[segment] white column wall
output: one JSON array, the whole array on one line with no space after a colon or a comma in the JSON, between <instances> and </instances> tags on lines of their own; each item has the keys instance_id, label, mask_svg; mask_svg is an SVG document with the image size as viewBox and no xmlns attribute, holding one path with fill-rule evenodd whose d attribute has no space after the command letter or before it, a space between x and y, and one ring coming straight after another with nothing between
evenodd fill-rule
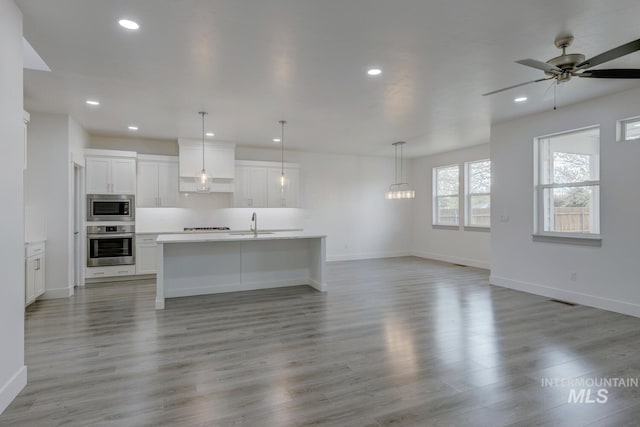
<instances>
[{"instance_id":1,"label":"white column wall","mask_svg":"<svg viewBox=\"0 0 640 427\"><path fill-rule=\"evenodd\" d=\"M23 166L24 162L23 129L22 15L13 0L0 0L0 50L2 57L0 65L0 147L2 154L0 158L0 198L4 207L0 224L0 271L2 275L0 283L0 414L4 410L25 385L27 380L24 362L24 220L23 197Z\"/></svg>"},{"instance_id":2,"label":"white column wall","mask_svg":"<svg viewBox=\"0 0 640 427\"><path fill-rule=\"evenodd\" d=\"M637 222L640 209L640 141L621 143L616 141L616 120L640 115L639 88L507 122L494 124L491 131L491 152L493 173L491 251L492 255L492 283L529 292L629 314L640 316L640 282L637 263L640 259L640 227ZM533 241L533 142L536 137L594 125L600 125L601 191L601 247L591 247Z\"/></svg>"},{"instance_id":3,"label":"white column wall","mask_svg":"<svg viewBox=\"0 0 640 427\"><path fill-rule=\"evenodd\" d=\"M488 143L478 146L417 158L411 160L411 183L416 190L416 198L413 203L412 240L412 251L416 256L483 268L489 268L490 260L490 233L486 231L467 231L463 229L464 217L464 204L460 205L461 226L456 230L437 228L432 227L433 194L432 189L432 170L436 167L458 164L460 168L460 194L464 196L464 162L481 160L490 158Z\"/></svg>"}]
</instances>

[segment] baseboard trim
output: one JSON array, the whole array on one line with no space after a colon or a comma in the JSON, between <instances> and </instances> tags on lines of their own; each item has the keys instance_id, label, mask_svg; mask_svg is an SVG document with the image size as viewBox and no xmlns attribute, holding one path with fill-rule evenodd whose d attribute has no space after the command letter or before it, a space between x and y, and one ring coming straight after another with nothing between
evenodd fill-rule
<instances>
[{"instance_id":1,"label":"baseboard trim","mask_svg":"<svg viewBox=\"0 0 640 427\"><path fill-rule=\"evenodd\" d=\"M401 252L376 252L370 253L348 254L327 256L326 261L329 262L346 261L365 260L370 259L393 258L399 257L412 256L412 253L408 251L403 251Z\"/></svg>"},{"instance_id":2,"label":"baseboard trim","mask_svg":"<svg viewBox=\"0 0 640 427\"><path fill-rule=\"evenodd\" d=\"M577 292L564 290L534 283L515 280L503 277L491 275L489 281L493 285L525 292L537 295L566 301L605 310L636 317L640 317L640 305L612 299Z\"/></svg>"},{"instance_id":3,"label":"baseboard trim","mask_svg":"<svg viewBox=\"0 0 640 427\"><path fill-rule=\"evenodd\" d=\"M414 251L411 255L418 257L423 258L446 262L455 264L459 264L473 267L485 269L490 269L490 263L485 261L457 257L439 254L418 251Z\"/></svg>"},{"instance_id":4,"label":"baseboard trim","mask_svg":"<svg viewBox=\"0 0 640 427\"><path fill-rule=\"evenodd\" d=\"M321 292L326 292L327 290L327 284L325 283L321 283L315 280L311 279L310 278L308 285Z\"/></svg>"},{"instance_id":5,"label":"baseboard trim","mask_svg":"<svg viewBox=\"0 0 640 427\"><path fill-rule=\"evenodd\" d=\"M0 413L1 415L4 411L26 385L27 383L27 366L22 366L0 389Z\"/></svg>"},{"instance_id":6,"label":"baseboard trim","mask_svg":"<svg viewBox=\"0 0 640 427\"><path fill-rule=\"evenodd\" d=\"M68 298L74 295L74 287L69 287L71 288L66 288L46 289L44 294L37 299L51 299Z\"/></svg>"}]
</instances>

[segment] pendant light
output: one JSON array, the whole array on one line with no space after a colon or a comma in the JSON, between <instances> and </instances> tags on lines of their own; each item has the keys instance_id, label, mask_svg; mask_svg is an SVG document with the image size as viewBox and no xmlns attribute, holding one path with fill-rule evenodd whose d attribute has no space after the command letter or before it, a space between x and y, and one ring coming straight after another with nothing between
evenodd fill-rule
<instances>
[{"instance_id":1,"label":"pendant light","mask_svg":"<svg viewBox=\"0 0 640 427\"><path fill-rule=\"evenodd\" d=\"M403 149L404 141L400 141L392 144L395 150L395 182L389 188L385 195L385 199L415 199L415 191L410 187L409 183L403 182ZM398 146L400 149L400 180L398 180Z\"/></svg>"},{"instance_id":2,"label":"pendant light","mask_svg":"<svg viewBox=\"0 0 640 427\"><path fill-rule=\"evenodd\" d=\"M196 191L200 193L208 193L210 190L210 180L205 168L205 124L204 124L206 112L202 111L198 113L202 116L202 169L196 173Z\"/></svg>"},{"instance_id":3,"label":"pendant light","mask_svg":"<svg viewBox=\"0 0 640 427\"><path fill-rule=\"evenodd\" d=\"M285 174L284 169L284 127L287 122L284 120L280 120L279 122L281 125L281 175L279 180L281 197L284 198L288 190L288 180Z\"/></svg>"}]
</instances>

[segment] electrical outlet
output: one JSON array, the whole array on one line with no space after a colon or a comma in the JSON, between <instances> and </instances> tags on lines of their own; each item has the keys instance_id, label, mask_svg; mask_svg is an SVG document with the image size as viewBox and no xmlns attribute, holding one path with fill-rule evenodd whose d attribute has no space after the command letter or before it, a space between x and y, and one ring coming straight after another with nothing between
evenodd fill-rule
<instances>
[{"instance_id":1,"label":"electrical outlet","mask_svg":"<svg viewBox=\"0 0 640 427\"><path fill-rule=\"evenodd\" d=\"M507 215L501 215L500 218L500 222L503 223L509 223L510 219L511 218Z\"/></svg>"},{"instance_id":2,"label":"electrical outlet","mask_svg":"<svg viewBox=\"0 0 640 427\"><path fill-rule=\"evenodd\" d=\"M570 280L573 282L576 282L577 280L577 274L576 272L572 272L570 276Z\"/></svg>"}]
</instances>

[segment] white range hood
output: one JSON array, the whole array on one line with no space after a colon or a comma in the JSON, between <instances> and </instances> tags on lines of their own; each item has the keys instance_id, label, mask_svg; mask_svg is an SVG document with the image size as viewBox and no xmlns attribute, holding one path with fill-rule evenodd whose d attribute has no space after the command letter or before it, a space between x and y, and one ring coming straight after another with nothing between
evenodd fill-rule
<instances>
[{"instance_id":1,"label":"white range hood","mask_svg":"<svg viewBox=\"0 0 640 427\"><path fill-rule=\"evenodd\" d=\"M210 193L230 193L234 192L235 165L235 143L214 141L216 142L204 142L204 166L209 176L211 182ZM182 192L196 192L196 173L202 169L203 159L203 148L201 140L180 138L178 139L179 149L179 173L180 181L179 190Z\"/></svg>"}]
</instances>

